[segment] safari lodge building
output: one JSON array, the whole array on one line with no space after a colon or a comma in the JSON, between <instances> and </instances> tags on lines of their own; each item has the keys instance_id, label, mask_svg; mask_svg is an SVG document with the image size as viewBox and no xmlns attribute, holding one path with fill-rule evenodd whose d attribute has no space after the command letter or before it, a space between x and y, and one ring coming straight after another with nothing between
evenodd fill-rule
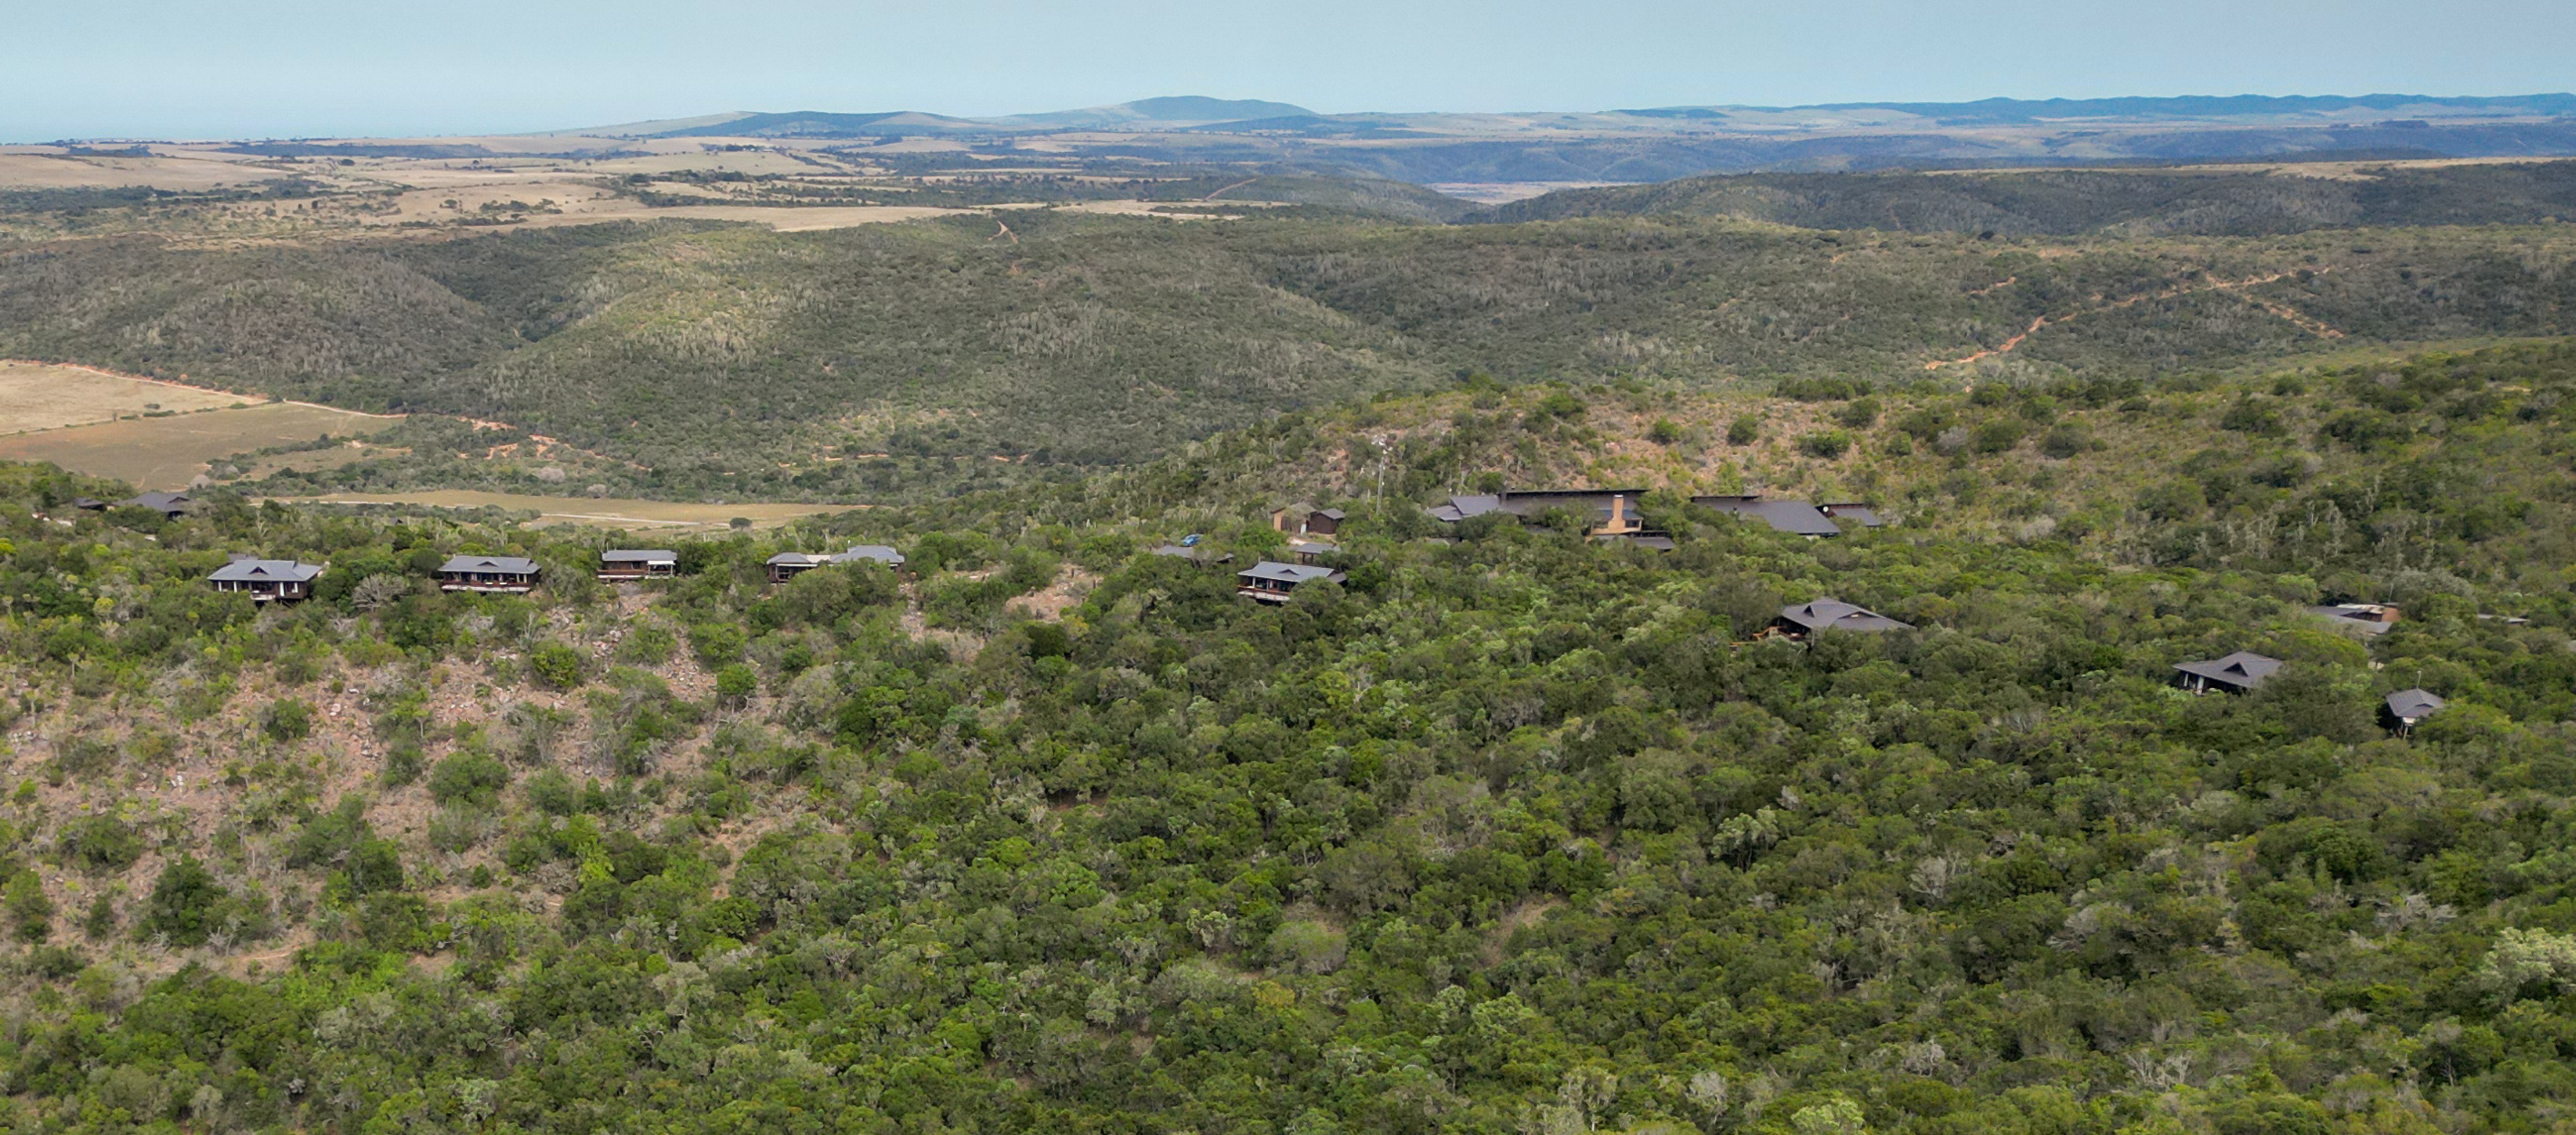
<instances>
[{"instance_id":1,"label":"safari lodge building","mask_svg":"<svg viewBox=\"0 0 2576 1135\"><path fill-rule=\"evenodd\" d=\"M441 590L492 593L525 594L533 590L539 580L540 567L528 558L460 555L449 559L438 569L437 576Z\"/></svg>"},{"instance_id":2,"label":"safari lodge building","mask_svg":"<svg viewBox=\"0 0 2576 1135\"><path fill-rule=\"evenodd\" d=\"M248 594L254 603L298 601L310 597L313 580L328 566L305 564L293 561L249 558L238 558L207 576L207 582L218 592Z\"/></svg>"}]
</instances>

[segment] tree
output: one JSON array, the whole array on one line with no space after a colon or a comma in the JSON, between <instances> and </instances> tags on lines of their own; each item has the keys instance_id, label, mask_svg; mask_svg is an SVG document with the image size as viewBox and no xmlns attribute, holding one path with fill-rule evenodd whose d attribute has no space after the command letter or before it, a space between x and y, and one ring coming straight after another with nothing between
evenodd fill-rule
<instances>
[{"instance_id":1,"label":"tree","mask_svg":"<svg viewBox=\"0 0 2576 1135\"><path fill-rule=\"evenodd\" d=\"M156 881L138 929L145 936L160 936L176 947L202 946L218 928L230 894L194 856L183 856L167 865Z\"/></svg>"}]
</instances>

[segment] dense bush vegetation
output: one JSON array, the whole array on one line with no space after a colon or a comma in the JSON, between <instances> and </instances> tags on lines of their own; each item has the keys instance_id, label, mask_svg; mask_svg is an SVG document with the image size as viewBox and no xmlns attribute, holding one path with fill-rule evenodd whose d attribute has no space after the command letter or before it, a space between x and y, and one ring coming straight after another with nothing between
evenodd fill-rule
<instances>
[{"instance_id":1,"label":"dense bush vegetation","mask_svg":"<svg viewBox=\"0 0 2576 1135\"><path fill-rule=\"evenodd\" d=\"M1015 211L1008 241L982 216L799 234L690 223L575 226L444 241L182 244L145 237L40 243L0 252L0 355L67 359L363 408L430 412L385 441L404 454L317 472L284 472L258 490L281 493L433 485L709 499L906 500L990 488L1148 459L1215 430L1248 426L1285 410L1389 391L1429 391L1479 369L1513 383L1580 376L1722 390L1756 380L1880 383L2016 344L1957 377L2153 376L2372 343L2562 334L2576 294L2567 229L2395 228L2225 240L2131 236L2017 241L1825 231L1669 216L1454 228L1296 215L1189 224Z\"/></svg>"},{"instance_id":2,"label":"dense bush vegetation","mask_svg":"<svg viewBox=\"0 0 2576 1135\"><path fill-rule=\"evenodd\" d=\"M116 489L31 466L0 466L0 692L21 777L0 830L11 1028L0 1034L1 1119L17 1130L270 1129L1939 1132L2530 1131L2576 1102L2576 871L2566 852L2576 759L2568 398L2576 352L2559 346L2345 363L2254 380L1809 391L1813 399L1695 401L1645 389L1467 389L1281 420L1118 475L688 544L681 579L618 595L581 574L605 535L247 505L231 497L146 533L61 504ZM1618 462L1868 497L1898 525L1811 543L1690 507L1678 472L1644 502L1680 546L1664 555L1498 522L1433 533L1415 505L1467 486L1632 471ZM1266 512L1290 494L1344 505L1343 584L1312 584L1279 609L1236 598L1227 571L1138 551L1187 530L1248 560L1277 545ZM233 549L332 563L321 599L268 611L196 583ZM454 551L535 555L550 575L533 597L440 595L418 569ZM1751 640L1782 604L1832 594L1917 624L1894 635ZM2251 697L2191 697L2168 685L2171 664L2242 648L2289 664ZM769 588L761 559L830 536L894 540L908 568L828 567ZM2407 617L2382 637L2348 637L2301 608L2328 598L2399 599ZM2373 720L2380 693L2422 684L2453 700L2410 739ZM1740 446L1716 438L1738 414L1774 424ZM1827 422L1846 439L1832 456L1803 445Z\"/></svg>"}]
</instances>

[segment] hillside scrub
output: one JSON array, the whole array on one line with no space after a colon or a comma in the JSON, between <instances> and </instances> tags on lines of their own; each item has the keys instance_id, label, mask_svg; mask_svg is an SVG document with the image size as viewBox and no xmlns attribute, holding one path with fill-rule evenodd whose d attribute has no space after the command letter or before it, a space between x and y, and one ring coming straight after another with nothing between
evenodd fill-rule
<instances>
[{"instance_id":1,"label":"hillside scrub","mask_svg":"<svg viewBox=\"0 0 2576 1135\"><path fill-rule=\"evenodd\" d=\"M579 568L605 535L247 504L229 496L146 535L62 503L118 489L37 466L0 466L0 673L18 787L0 827L8 920L0 1122L31 1131L163 1127L1237 1131L2512 1131L2576 1100L2568 800L2576 792L2566 346L2353 362L2248 380L1876 389L1878 424L1838 424L1844 399L1697 402L1644 388L1476 390L1299 415L1072 489L1033 487L688 543L672 582L486 597L365 586L461 550ZM1679 546L1660 554L1502 522L1438 531L1417 507L1468 484L1582 476L1666 468L1643 505ZM1271 608L1235 596L1230 571L1138 552L1185 529L1247 554L1276 545L1266 514L1291 492L1348 509L1335 559L1348 576ZM1759 472L1875 501L1899 523L1812 543L1689 506L1690 481ZM262 611L196 582L241 547L358 575L302 605ZM1755 638L1781 605L1833 595L1915 624L1896 634ZM847 536L914 550L906 571L829 567L769 588L763 558ZM2242 649L2287 663L2250 696L2183 694L2169 667ZM2327 598L2397 599L2406 617L2378 637L2343 634L2302 608ZM2421 684L2452 702L2406 739L2373 720L2380 694ZM1010 598L1078 568L1095 581L1053 621L1014 616ZM1917 441L2007 418L2030 428L2001 451ZM1692 440L1748 409L1770 420L1759 450ZM2083 428L2105 445L2047 457L2041 425ZM1827 424L1852 436L1838 457L1799 452ZM307 706L305 733L270 728L286 702Z\"/></svg>"},{"instance_id":2,"label":"hillside scrub","mask_svg":"<svg viewBox=\"0 0 2576 1135\"><path fill-rule=\"evenodd\" d=\"M379 442L390 450L347 466L277 472L255 490L288 494L448 485L540 494L595 483L624 496L913 501L1151 460L1197 438L1308 406L1443 387L1462 370L1509 380L1646 381L1706 392L1780 379L1883 382L1922 376L1928 365L1980 358L2019 377L2160 376L2373 344L2567 333L2574 237L2558 226L2351 229L2245 237L2120 235L1988 240L1661 216L1454 227L1297 215L1187 224L1030 211L1015 213L1008 243L980 216L800 234L681 222L579 226L439 241L185 246L140 237L45 243L0 253L0 355L65 359L368 410L423 413Z\"/></svg>"}]
</instances>

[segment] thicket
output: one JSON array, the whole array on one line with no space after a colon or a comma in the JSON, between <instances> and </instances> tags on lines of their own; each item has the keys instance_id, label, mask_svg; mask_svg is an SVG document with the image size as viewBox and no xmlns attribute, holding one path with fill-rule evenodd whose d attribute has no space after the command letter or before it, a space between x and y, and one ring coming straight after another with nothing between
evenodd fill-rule
<instances>
[{"instance_id":1,"label":"thicket","mask_svg":"<svg viewBox=\"0 0 2576 1135\"><path fill-rule=\"evenodd\" d=\"M706 499L910 500L1053 478L1149 459L1196 438L1305 406L1446 386L1455 371L1481 369L1512 382L1581 377L1715 389L1774 379L1883 382L1925 376L1925 364L1999 348L2044 316L2053 322L1997 362L2028 378L2107 373L2149 377L2382 342L2561 334L2571 303L2570 242L2556 227L2390 229L2234 240L2096 239L2010 245L1942 234L1894 238L1666 217L1466 228L1255 216L1219 226L1031 212L1015 213L1008 241L983 216L802 234L683 224L579 226L438 242L188 247L143 238L49 243L0 253L0 352L166 374L372 410L399 409L509 423L474 443L452 416L394 439L412 453L258 486L270 492L461 485L553 493L598 483L622 493ZM537 434L565 441L591 456L485 460L492 445Z\"/></svg>"},{"instance_id":2,"label":"thicket","mask_svg":"<svg viewBox=\"0 0 2576 1135\"><path fill-rule=\"evenodd\" d=\"M1314 461L1409 411L1400 403L1293 418L1070 491L1027 489L832 521L913 552L908 569L826 568L768 588L759 559L818 531L697 541L632 614L582 574L601 538L216 502L205 514L139 532L59 505L110 487L34 467L0 466L0 636L22 764L105 745L8 805L5 876L86 879L80 900L0 890L17 935L0 1065L12 1127L969 1130L1955 1132L2540 1131L2576 1094L2576 871L2566 852L2576 769L2566 347L2317 369L2177 394L2116 382L1959 393L1888 390L1881 424L1847 426L1898 526L1811 544L1650 493L1646 514L1680 544L1661 554L1500 522L1438 531L1415 507L1539 437L1574 452L1610 417L1611 394L1458 394L1470 417L1331 489ZM1341 584L1310 584L1279 609L1236 598L1228 571L1139 552L1182 522L1247 560L1278 544L1265 515L1283 491L1345 505ZM2141 480L2121 448L2035 458L2037 439L1939 452L1949 430L2126 415L2205 444L2167 483ZM230 549L332 561L320 599L267 612L196 583ZM438 595L417 566L460 550L536 555L550 580L530 598ZM1784 604L1832 594L1916 623L1901 634L1747 641ZM2289 663L2251 697L2187 696L2169 685L2171 664L2241 648ZM366 741L270 735L281 700L316 701L366 689ZM2335 501L2342 536L2229 544L2225 524ZM2342 635L2302 608L2344 590L2407 606L2385 636ZM2378 694L2421 683L2453 701L2409 739L2373 720ZM165 805L148 787L191 756L234 769L212 803ZM1991 526L2052 495L2128 541ZM1001 598L1080 570L1089 588L1060 620L1027 621ZM578 649L559 710L522 662L548 642ZM2308 455L2285 485L2236 474Z\"/></svg>"}]
</instances>

